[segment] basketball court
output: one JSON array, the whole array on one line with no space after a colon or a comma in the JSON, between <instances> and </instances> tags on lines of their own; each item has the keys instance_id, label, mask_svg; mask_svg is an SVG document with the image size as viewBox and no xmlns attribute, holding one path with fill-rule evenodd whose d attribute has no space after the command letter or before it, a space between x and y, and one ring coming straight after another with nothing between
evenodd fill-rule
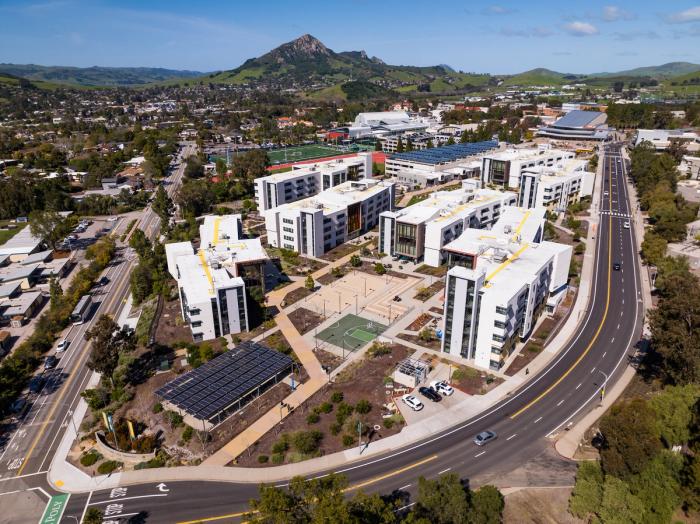
<instances>
[{"instance_id":1,"label":"basketball court","mask_svg":"<svg viewBox=\"0 0 700 524\"><path fill-rule=\"evenodd\" d=\"M355 351L373 340L387 329L388 326L379 323L353 314L349 314L337 320L338 321L317 334L317 338L324 341L346 350Z\"/></svg>"}]
</instances>

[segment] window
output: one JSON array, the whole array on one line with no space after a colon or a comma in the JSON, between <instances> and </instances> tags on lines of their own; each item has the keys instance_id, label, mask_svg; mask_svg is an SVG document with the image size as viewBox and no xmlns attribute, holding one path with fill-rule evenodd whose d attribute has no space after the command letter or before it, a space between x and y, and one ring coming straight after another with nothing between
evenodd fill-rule
<instances>
[{"instance_id":1,"label":"window","mask_svg":"<svg viewBox=\"0 0 700 524\"><path fill-rule=\"evenodd\" d=\"M294 237L292 236L284 235L284 240L291 241L293 242L294 241Z\"/></svg>"},{"instance_id":2,"label":"window","mask_svg":"<svg viewBox=\"0 0 700 524\"><path fill-rule=\"evenodd\" d=\"M507 308L501 307L502 306L497 306L496 309L496 313L503 315L507 315L508 311Z\"/></svg>"},{"instance_id":3,"label":"window","mask_svg":"<svg viewBox=\"0 0 700 524\"><path fill-rule=\"evenodd\" d=\"M501 321L494 321L494 327L502 329L505 328L505 323Z\"/></svg>"},{"instance_id":4,"label":"window","mask_svg":"<svg viewBox=\"0 0 700 524\"><path fill-rule=\"evenodd\" d=\"M201 327L200 326L202 325L202 321L194 321L190 323L191 328Z\"/></svg>"},{"instance_id":5,"label":"window","mask_svg":"<svg viewBox=\"0 0 700 524\"><path fill-rule=\"evenodd\" d=\"M283 246L285 249L294 250L294 246L290 244L284 244Z\"/></svg>"},{"instance_id":6,"label":"window","mask_svg":"<svg viewBox=\"0 0 700 524\"><path fill-rule=\"evenodd\" d=\"M288 224L292 224L294 223L292 219L284 218L283 219L283 223Z\"/></svg>"},{"instance_id":7,"label":"window","mask_svg":"<svg viewBox=\"0 0 700 524\"><path fill-rule=\"evenodd\" d=\"M294 232L294 229L289 227L283 227L283 231L285 232L292 233Z\"/></svg>"}]
</instances>

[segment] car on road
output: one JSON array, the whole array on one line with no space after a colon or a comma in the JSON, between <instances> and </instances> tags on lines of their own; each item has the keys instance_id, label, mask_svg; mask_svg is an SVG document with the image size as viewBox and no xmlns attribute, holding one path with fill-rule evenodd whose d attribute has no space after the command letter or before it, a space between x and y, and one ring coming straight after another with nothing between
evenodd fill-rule
<instances>
[{"instance_id":1,"label":"car on road","mask_svg":"<svg viewBox=\"0 0 700 524\"><path fill-rule=\"evenodd\" d=\"M97 282L98 287L99 286L103 286L107 285L110 281L108 277L104 276Z\"/></svg>"},{"instance_id":2,"label":"car on road","mask_svg":"<svg viewBox=\"0 0 700 524\"><path fill-rule=\"evenodd\" d=\"M70 343L67 339L61 339L58 343L56 347L56 352L61 352L65 351L68 347Z\"/></svg>"},{"instance_id":3,"label":"car on road","mask_svg":"<svg viewBox=\"0 0 700 524\"><path fill-rule=\"evenodd\" d=\"M119 218L118 216L112 216L107 219L108 222L115 222L120 219Z\"/></svg>"},{"instance_id":4,"label":"car on road","mask_svg":"<svg viewBox=\"0 0 700 524\"><path fill-rule=\"evenodd\" d=\"M608 196L609 192L608 194L608 191L604 191L603 195L606 196Z\"/></svg>"},{"instance_id":5,"label":"car on road","mask_svg":"<svg viewBox=\"0 0 700 524\"><path fill-rule=\"evenodd\" d=\"M408 406L414 411L418 411L422 410L424 406L422 402L414 396L409 394L406 394L401 397L402 402Z\"/></svg>"},{"instance_id":6,"label":"car on road","mask_svg":"<svg viewBox=\"0 0 700 524\"><path fill-rule=\"evenodd\" d=\"M445 396L450 396L454 393L454 389L448 384L444 381L433 381L430 383L430 387L437 392Z\"/></svg>"},{"instance_id":7,"label":"car on road","mask_svg":"<svg viewBox=\"0 0 700 524\"><path fill-rule=\"evenodd\" d=\"M618 271L621 269L621 264L619 262L615 262L614 264L613 262L613 270Z\"/></svg>"},{"instance_id":8,"label":"car on road","mask_svg":"<svg viewBox=\"0 0 700 524\"><path fill-rule=\"evenodd\" d=\"M419 393L430 400L434 402L438 402L442 400L442 396L432 389L424 386L419 388Z\"/></svg>"},{"instance_id":9,"label":"car on road","mask_svg":"<svg viewBox=\"0 0 700 524\"><path fill-rule=\"evenodd\" d=\"M630 223L629 221L625 221L623 224L623 227L626 229L630 229Z\"/></svg>"},{"instance_id":10,"label":"car on road","mask_svg":"<svg viewBox=\"0 0 700 524\"><path fill-rule=\"evenodd\" d=\"M497 439L497 435L495 432L488 430L483 431L476 435L473 441L477 446L482 446L493 440Z\"/></svg>"},{"instance_id":11,"label":"car on road","mask_svg":"<svg viewBox=\"0 0 700 524\"><path fill-rule=\"evenodd\" d=\"M30 380L29 385L29 389L30 393L35 393L35 394L40 392L44 384L44 377L40 375L36 375Z\"/></svg>"},{"instance_id":12,"label":"car on road","mask_svg":"<svg viewBox=\"0 0 700 524\"><path fill-rule=\"evenodd\" d=\"M45 370L49 370L55 368L58 362L58 359L53 355L49 355L46 359L44 363L44 368Z\"/></svg>"}]
</instances>

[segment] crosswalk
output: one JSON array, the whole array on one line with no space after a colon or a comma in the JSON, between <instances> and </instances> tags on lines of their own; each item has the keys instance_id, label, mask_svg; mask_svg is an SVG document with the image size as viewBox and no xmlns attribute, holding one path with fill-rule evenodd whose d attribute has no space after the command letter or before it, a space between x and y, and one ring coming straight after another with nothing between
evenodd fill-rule
<instances>
[{"instance_id":1,"label":"crosswalk","mask_svg":"<svg viewBox=\"0 0 700 524\"><path fill-rule=\"evenodd\" d=\"M631 218L631 216L632 215L618 212L603 211L600 211L599 214L604 215L609 215L614 217L627 218Z\"/></svg>"}]
</instances>

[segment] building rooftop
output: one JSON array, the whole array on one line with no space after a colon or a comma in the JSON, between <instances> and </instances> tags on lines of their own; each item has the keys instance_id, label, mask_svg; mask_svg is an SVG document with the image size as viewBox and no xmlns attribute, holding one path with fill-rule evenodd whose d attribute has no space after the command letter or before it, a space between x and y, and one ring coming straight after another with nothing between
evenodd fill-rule
<instances>
[{"instance_id":1,"label":"building rooftop","mask_svg":"<svg viewBox=\"0 0 700 524\"><path fill-rule=\"evenodd\" d=\"M317 209L322 208L325 213L332 213L341 210L354 203L362 201L384 190L394 183L380 181L369 179L361 179L356 181L348 181L321 192L317 195L285 204L274 209L277 211L311 209Z\"/></svg>"},{"instance_id":2,"label":"building rooftop","mask_svg":"<svg viewBox=\"0 0 700 524\"><path fill-rule=\"evenodd\" d=\"M498 140L487 141L471 143L460 143L416 151L392 154L389 158L393 159L433 165L454 162L472 156L484 153L498 147Z\"/></svg>"},{"instance_id":3,"label":"building rooftop","mask_svg":"<svg viewBox=\"0 0 700 524\"><path fill-rule=\"evenodd\" d=\"M9 255L28 254L34 252L42 242L41 239L32 235L29 226L26 226L0 247L0 255Z\"/></svg>"}]
</instances>

